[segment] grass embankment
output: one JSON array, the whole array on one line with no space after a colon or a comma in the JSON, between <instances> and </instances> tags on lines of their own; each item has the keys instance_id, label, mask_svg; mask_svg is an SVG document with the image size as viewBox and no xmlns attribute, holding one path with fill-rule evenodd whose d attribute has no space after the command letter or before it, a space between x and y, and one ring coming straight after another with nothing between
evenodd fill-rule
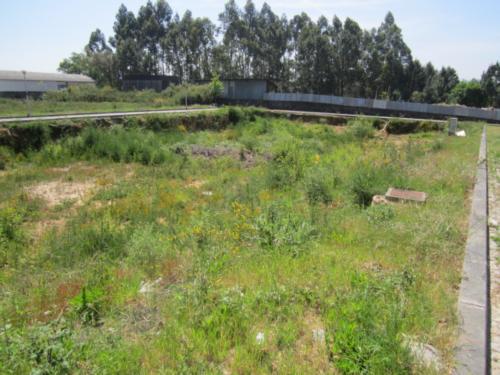
<instances>
[{"instance_id":1,"label":"grass embankment","mask_svg":"<svg viewBox=\"0 0 500 375\"><path fill-rule=\"evenodd\" d=\"M408 338L438 347L445 364L450 365L456 325L455 304L459 284L468 213L467 196L472 185L481 127L465 125L468 138L448 137L438 132L384 137L375 134L370 122L357 122L346 128L303 124L233 112L231 121L215 130L191 132L181 124L154 131L138 127L84 128L78 136L40 144L40 150L17 153L5 148L1 149L6 170L0 173L0 342L0 373L54 372L111 373L373 373L378 374L432 372L412 357L407 346ZM390 186L427 191L430 200L424 205L368 206L372 194L383 193Z\"/></svg>"},{"instance_id":2,"label":"grass embankment","mask_svg":"<svg viewBox=\"0 0 500 375\"><path fill-rule=\"evenodd\" d=\"M191 106L200 107L214 102L216 94L211 85L185 85L173 86L159 93L152 91L129 91L125 92L110 88L101 88L82 86L76 86L60 91L50 91L44 94L41 99L35 100L31 99L27 101L19 99L10 99L0 98L0 117L27 116L29 112L32 116L54 114L129 111L171 109L184 107L186 103Z\"/></svg>"},{"instance_id":3,"label":"grass embankment","mask_svg":"<svg viewBox=\"0 0 500 375\"><path fill-rule=\"evenodd\" d=\"M53 102L41 100L31 100L27 106L23 100L7 99L0 99L0 117L17 117L28 116L28 110L31 116L36 116L58 114L81 113L95 113L135 111L156 110L183 109L185 107L179 104L149 103L151 102L140 103L134 102L99 102L95 103L83 102ZM201 105L190 105L189 108L202 108L207 106Z\"/></svg>"}]
</instances>

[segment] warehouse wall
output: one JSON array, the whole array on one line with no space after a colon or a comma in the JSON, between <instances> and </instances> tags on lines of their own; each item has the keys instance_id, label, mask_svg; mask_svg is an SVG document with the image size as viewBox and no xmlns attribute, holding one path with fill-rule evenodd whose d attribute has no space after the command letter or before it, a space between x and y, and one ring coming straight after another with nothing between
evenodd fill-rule
<instances>
[{"instance_id":1,"label":"warehouse wall","mask_svg":"<svg viewBox=\"0 0 500 375\"><path fill-rule=\"evenodd\" d=\"M267 82L264 80L223 80L224 90L224 98L232 100L262 100L263 96L267 91Z\"/></svg>"},{"instance_id":2,"label":"warehouse wall","mask_svg":"<svg viewBox=\"0 0 500 375\"><path fill-rule=\"evenodd\" d=\"M23 93L27 91L31 93L41 93L52 90L57 90L62 89L68 87L68 83L69 82L53 81L31 81L27 80L26 82L22 81L12 80L0 80L0 93ZM85 83L79 82L77 83L69 83L71 85L76 85L93 84L91 83Z\"/></svg>"}]
</instances>

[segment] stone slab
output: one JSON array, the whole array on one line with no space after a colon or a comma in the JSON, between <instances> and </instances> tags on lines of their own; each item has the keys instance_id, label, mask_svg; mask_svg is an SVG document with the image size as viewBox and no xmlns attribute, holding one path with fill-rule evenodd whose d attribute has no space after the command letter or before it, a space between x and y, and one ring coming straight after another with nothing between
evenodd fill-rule
<instances>
[{"instance_id":1,"label":"stone slab","mask_svg":"<svg viewBox=\"0 0 500 375\"><path fill-rule=\"evenodd\" d=\"M423 192L414 191L398 189L394 188L389 188L385 195L385 198L391 201L409 201L413 202L424 203L427 198L427 194Z\"/></svg>"}]
</instances>

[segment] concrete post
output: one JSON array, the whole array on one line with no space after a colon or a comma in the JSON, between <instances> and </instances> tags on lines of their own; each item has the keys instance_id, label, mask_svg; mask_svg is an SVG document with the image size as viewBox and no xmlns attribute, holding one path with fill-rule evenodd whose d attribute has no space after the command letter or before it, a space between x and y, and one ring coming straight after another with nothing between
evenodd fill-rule
<instances>
[{"instance_id":1,"label":"concrete post","mask_svg":"<svg viewBox=\"0 0 500 375\"><path fill-rule=\"evenodd\" d=\"M458 122L457 118L453 117L451 117L450 119L449 117L448 124L449 124L448 133L450 135L455 135L457 131L457 122Z\"/></svg>"}]
</instances>

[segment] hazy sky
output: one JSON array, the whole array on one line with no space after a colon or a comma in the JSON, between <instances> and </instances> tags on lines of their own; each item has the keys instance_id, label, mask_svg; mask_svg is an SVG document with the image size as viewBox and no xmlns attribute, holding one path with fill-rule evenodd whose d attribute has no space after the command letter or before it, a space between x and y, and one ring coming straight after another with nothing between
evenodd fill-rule
<instances>
[{"instance_id":1,"label":"hazy sky","mask_svg":"<svg viewBox=\"0 0 500 375\"><path fill-rule=\"evenodd\" d=\"M357 21L363 29L379 26L388 10L392 11L398 25L402 28L405 40L411 49L414 56L424 63L430 61L437 67L450 65L457 70L462 79L479 78L488 65L500 60L500 0L297 0L267 0L276 14L286 14L289 18L304 11L316 20L322 14L331 20L335 13L342 19L350 17ZM122 2L135 13L145 0L0 0L0 69L55 72L60 61L75 51L80 51L87 42L91 31L99 27L109 38L117 9ZM170 0L169 4L175 12L182 13L189 8L195 16L207 16L215 22L224 5L224 0ZM245 0L236 0L240 7L244 6ZM255 0L258 9L264 1Z\"/></svg>"}]
</instances>

